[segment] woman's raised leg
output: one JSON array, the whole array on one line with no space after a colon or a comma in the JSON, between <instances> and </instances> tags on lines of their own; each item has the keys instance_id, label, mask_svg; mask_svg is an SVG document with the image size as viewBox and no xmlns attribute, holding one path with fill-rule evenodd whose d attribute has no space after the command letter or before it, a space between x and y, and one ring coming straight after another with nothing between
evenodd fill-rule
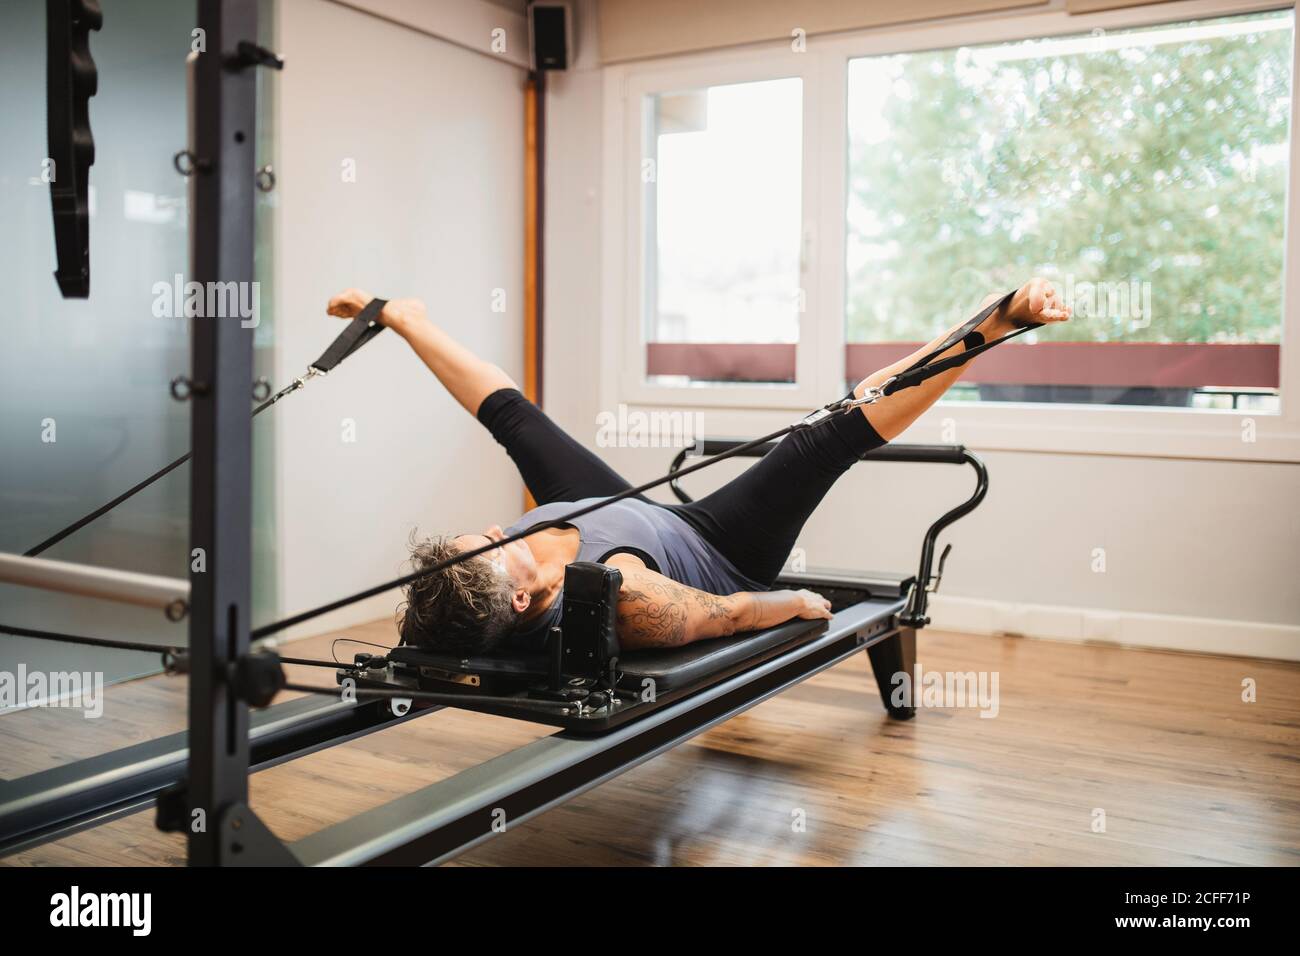
<instances>
[{"instance_id":1,"label":"woman's raised leg","mask_svg":"<svg viewBox=\"0 0 1300 956\"><path fill-rule=\"evenodd\" d=\"M961 376L968 366L961 365L933 377L912 388L901 390L873 404L860 408L878 434L887 441L893 440L939 399ZM1019 289L1007 305L995 312L976 329L987 342L1013 331L1017 320L1044 323L1067 321L1070 312L1049 280L1034 279ZM955 330L951 329L914 353L868 376L855 387L853 394L860 398L868 387L881 385L891 377L905 370L944 341ZM964 350L965 345L958 343L933 360L938 361ZM991 294L980 305L981 311L998 298L999 294Z\"/></svg>"},{"instance_id":2,"label":"woman's raised leg","mask_svg":"<svg viewBox=\"0 0 1300 956\"><path fill-rule=\"evenodd\" d=\"M865 406L789 435L771 452L719 490L691 504L673 507L750 579L762 586L769 586L784 565L805 522L838 478L867 452L897 437L962 375L963 365ZM1019 290L1007 306L990 316L978 330L988 341L1013 329L1015 321L1047 322L1064 321L1069 315L1048 280L1035 279ZM860 397L868 386L879 386L942 344L954 330L950 330L915 353L865 378L853 391ZM964 349L960 342L935 361ZM1000 296L987 297L981 309Z\"/></svg>"}]
</instances>

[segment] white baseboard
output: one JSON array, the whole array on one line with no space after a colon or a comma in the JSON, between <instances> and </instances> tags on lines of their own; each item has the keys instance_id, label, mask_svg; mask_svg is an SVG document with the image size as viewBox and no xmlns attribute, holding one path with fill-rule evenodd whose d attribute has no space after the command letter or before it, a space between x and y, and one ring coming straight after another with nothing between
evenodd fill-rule
<instances>
[{"instance_id":1,"label":"white baseboard","mask_svg":"<svg viewBox=\"0 0 1300 956\"><path fill-rule=\"evenodd\" d=\"M1208 654L1300 661L1300 627L1268 623L1064 606L1025 604L983 599L935 595L930 606L933 628L978 634L1012 634L1044 639L1075 642L1097 642L1136 647L1189 651Z\"/></svg>"}]
</instances>

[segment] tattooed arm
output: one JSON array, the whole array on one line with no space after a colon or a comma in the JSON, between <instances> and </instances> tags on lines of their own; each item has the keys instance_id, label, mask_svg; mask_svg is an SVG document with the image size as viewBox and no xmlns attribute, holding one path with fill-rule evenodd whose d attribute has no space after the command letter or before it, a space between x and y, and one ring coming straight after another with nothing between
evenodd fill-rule
<instances>
[{"instance_id":1,"label":"tattooed arm","mask_svg":"<svg viewBox=\"0 0 1300 956\"><path fill-rule=\"evenodd\" d=\"M656 647L680 646L697 640L764 628L799 617L809 619L830 618L829 601L809 591L739 592L724 596L714 595L683 585L647 568L643 561L630 554L618 554L605 562L623 573L617 608L619 641L622 647L629 650Z\"/></svg>"}]
</instances>

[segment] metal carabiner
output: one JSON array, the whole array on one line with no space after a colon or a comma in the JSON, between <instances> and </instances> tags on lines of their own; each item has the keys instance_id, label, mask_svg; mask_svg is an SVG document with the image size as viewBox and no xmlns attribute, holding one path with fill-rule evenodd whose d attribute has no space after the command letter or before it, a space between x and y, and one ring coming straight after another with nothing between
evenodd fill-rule
<instances>
[{"instance_id":1,"label":"metal carabiner","mask_svg":"<svg viewBox=\"0 0 1300 956\"><path fill-rule=\"evenodd\" d=\"M861 397L849 397L839 403L839 407L847 409L873 404L886 396L884 390L898 378L893 376L877 386L868 386Z\"/></svg>"},{"instance_id":2,"label":"metal carabiner","mask_svg":"<svg viewBox=\"0 0 1300 956\"><path fill-rule=\"evenodd\" d=\"M304 387L308 381L319 376L324 377L327 373L313 366L309 366L304 375L294 379L292 387L289 391L295 391Z\"/></svg>"},{"instance_id":3,"label":"metal carabiner","mask_svg":"<svg viewBox=\"0 0 1300 956\"><path fill-rule=\"evenodd\" d=\"M861 397L850 396L817 409L800 421L796 427L808 427L817 425L828 418L851 409L874 403L883 397L882 388L894 380L892 378L879 386L868 386Z\"/></svg>"}]
</instances>

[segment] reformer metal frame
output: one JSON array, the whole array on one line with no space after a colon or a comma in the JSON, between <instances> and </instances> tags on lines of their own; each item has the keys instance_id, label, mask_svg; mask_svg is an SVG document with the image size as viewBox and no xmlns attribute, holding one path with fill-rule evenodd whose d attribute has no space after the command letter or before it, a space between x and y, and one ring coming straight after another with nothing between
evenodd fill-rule
<instances>
[{"instance_id":1,"label":"reformer metal frame","mask_svg":"<svg viewBox=\"0 0 1300 956\"><path fill-rule=\"evenodd\" d=\"M519 765L550 767L564 779L548 783L520 778L520 793L510 796L510 820L517 822L617 774L666 749L628 742L642 728L648 731L671 718L679 742L716 724L714 709L695 709L724 691L691 692L651 722L638 721L614 735L559 734L461 775L367 815L367 820L345 821L294 847L295 855L305 861L356 861L361 850L340 850L349 834L376 850L378 862L410 861L429 851L426 862L447 858L483 839L482 814L472 810L474 788L490 784L484 800L496 801ZM145 807L182 780L195 754L187 749L187 735L182 732L0 784L0 855L69 835ZM906 625L904 597L855 604L837 613L822 636L762 662L762 667L725 678L731 715L769 696L767 674L779 670L785 688L848 656L835 654L828 664L815 652L852 632L858 641L853 649L867 648L880 697L892 716L907 719L913 710L892 704L890 675L915 669L916 628ZM357 738L441 707L425 707L396 718L383 700L354 704L323 697L307 697L252 712L249 739L248 773ZM987 491L987 473L979 459L960 446L896 445L865 456L866 460L972 464L978 484L970 498L935 522L927 532L922 561L923 578L938 532L977 505ZM906 592L908 607L918 593L917 580L903 576L815 572L782 574L784 583L795 586L862 585L878 596ZM888 605L887 625L863 630L861 615L882 605ZM708 439L697 451L709 454L730 448L740 439ZM387 830L405 815L401 832L414 835L409 848ZM741 688L755 681L747 703ZM590 745L560 744L560 740L587 741Z\"/></svg>"},{"instance_id":2,"label":"reformer metal frame","mask_svg":"<svg viewBox=\"0 0 1300 956\"><path fill-rule=\"evenodd\" d=\"M35 847L151 806L160 794L184 780L189 762L188 733L182 731L0 783L0 856ZM327 697L306 696L251 713L249 732L249 772L260 770L366 735L409 718L393 716L381 701L358 705Z\"/></svg>"},{"instance_id":3,"label":"reformer metal frame","mask_svg":"<svg viewBox=\"0 0 1300 956\"><path fill-rule=\"evenodd\" d=\"M167 792L171 825L185 826L190 865L436 863L490 837L500 809L511 826L617 775L866 648L882 698L895 717L910 717L911 709L890 704L890 675L915 667L916 627L924 625L924 601L938 531L978 505L988 484L982 464L962 447L928 446L909 457L906 446L892 446L867 458L972 463L980 477L975 496L937 521L927 534L918 581L909 597L864 601L837 612L818 635L599 737L557 733L287 846L266 829L247 806L248 773L372 732L399 720L380 702L353 704L328 698L294 700L253 715L234 691L233 666L249 652L252 472L249 391L252 384L252 340L235 320L199 319L193 330L191 547L204 549L207 569L191 574L189 731L7 783L0 811L0 850L8 851L75 832L140 808ZM193 278L200 282L245 282L253 280L255 82L246 50L257 38L257 0L198 0L199 24L206 34L209 53L198 58L195 74ZM194 810L201 810L206 826L192 826Z\"/></svg>"},{"instance_id":4,"label":"reformer metal frame","mask_svg":"<svg viewBox=\"0 0 1300 956\"><path fill-rule=\"evenodd\" d=\"M939 585L949 549L945 549L939 559L938 567L934 568L934 555L939 534L952 524L975 509L987 495L989 477L985 463L962 445L888 444L861 455L861 461L953 464L970 466L976 473L976 487L969 498L937 519L926 531L916 577L900 621L909 627L922 628L930 623L927 615L928 597ZM745 439L729 438L703 438L682 449L673 460L668 473L674 476L683 466L688 457L717 455L744 444ZM762 457L776 447L777 441L749 448L741 457ZM675 477L668 484L680 502L689 503L693 500Z\"/></svg>"},{"instance_id":5,"label":"reformer metal frame","mask_svg":"<svg viewBox=\"0 0 1300 956\"><path fill-rule=\"evenodd\" d=\"M905 602L901 598L890 601L865 601L838 612L819 636L768 660L653 711L645 717L596 737L560 731L290 844L294 856L304 865L432 865L448 860L493 836L596 786L672 748L866 648L878 674L891 674L914 667L915 631L898 627L894 618Z\"/></svg>"},{"instance_id":6,"label":"reformer metal frame","mask_svg":"<svg viewBox=\"0 0 1300 956\"><path fill-rule=\"evenodd\" d=\"M438 859L452 854L455 834L476 833L464 849L491 831L476 832L483 818L464 810L476 786L487 778L495 781L484 799L491 804L510 782L510 769L520 762L544 764L564 773L564 780L544 785L520 779L521 793L510 798L512 823L579 793L667 748L627 742L638 726L648 731L671 717L679 742L719 722L714 708L703 709L706 702L726 692L730 716L771 696L769 674L780 671L781 689L809 677L855 651L867 648L882 697L888 703L887 675L912 670L915 662L915 631L897 626L896 617L904 598L886 598L854 604L837 613L823 633L748 670L725 679L725 691L714 685L621 730L617 735L556 734L525 749L440 783L428 797L437 801L456 793L455 808L464 811L453 818L440 803L425 807L430 833L418 833L418 847L436 846ZM16 853L144 809L182 782L194 757L183 731L0 784L0 854ZM265 769L441 709L435 706L394 717L384 700L350 703L327 697L306 697L251 712L248 772ZM410 859L425 849L405 848L393 836L375 834L413 804L404 797L397 806L380 808L375 819L346 821L328 829L335 847L353 830L384 849L379 863ZM303 847L291 848L302 862L312 862L316 836ZM790 575L790 583L815 583L822 575ZM403 832L418 832L423 824L410 820ZM910 708L890 709L894 717L908 717ZM819 652L833 644L837 648L832 660ZM586 741L588 745L559 745L560 740ZM753 680L752 694L740 691ZM897 583L881 581L896 593ZM351 862L361 851L345 854Z\"/></svg>"}]
</instances>

